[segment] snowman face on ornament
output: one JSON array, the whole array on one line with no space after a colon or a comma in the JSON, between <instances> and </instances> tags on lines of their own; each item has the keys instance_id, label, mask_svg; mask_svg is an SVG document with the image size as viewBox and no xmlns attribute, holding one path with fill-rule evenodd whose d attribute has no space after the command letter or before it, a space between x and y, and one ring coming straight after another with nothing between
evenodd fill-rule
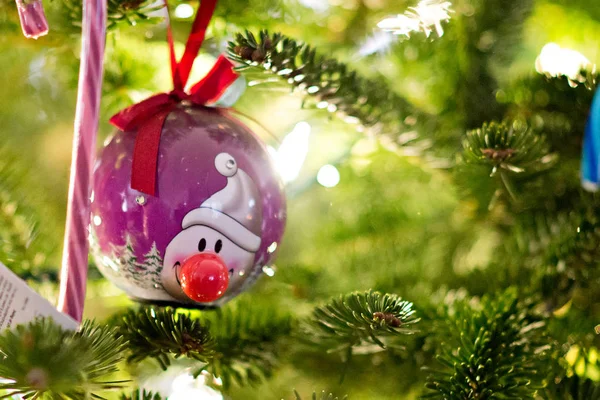
<instances>
[{"instance_id":1,"label":"snowman face on ornament","mask_svg":"<svg viewBox=\"0 0 600 400\"><path fill-rule=\"evenodd\" d=\"M220 153L215 158L215 166L218 172L227 178L227 185L221 190L215 193L198 207L187 213L182 222L182 230L171 240L166 249L161 277L162 285L169 295L182 302L209 303L216 301L226 293L238 291L254 263L255 255L261 243L262 212L259 193L253 181L244 171L239 168L234 158L226 153Z\"/></svg>"}]
</instances>

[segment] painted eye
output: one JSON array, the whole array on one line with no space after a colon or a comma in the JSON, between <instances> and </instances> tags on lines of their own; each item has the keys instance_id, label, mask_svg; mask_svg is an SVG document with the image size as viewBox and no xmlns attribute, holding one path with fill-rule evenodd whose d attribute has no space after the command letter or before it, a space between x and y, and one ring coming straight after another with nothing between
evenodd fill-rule
<instances>
[{"instance_id":1,"label":"painted eye","mask_svg":"<svg viewBox=\"0 0 600 400\"><path fill-rule=\"evenodd\" d=\"M215 245L215 252L218 253L221 251L222 247L222 242L221 240L217 240L216 244Z\"/></svg>"},{"instance_id":2,"label":"painted eye","mask_svg":"<svg viewBox=\"0 0 600 400\"><path fill-rule=\"evenodd\" d=\"M206 241L203 237L199 242L198 246L198 250L201 252L205 250L206 246Z\"/></svg>"}]
</instances>

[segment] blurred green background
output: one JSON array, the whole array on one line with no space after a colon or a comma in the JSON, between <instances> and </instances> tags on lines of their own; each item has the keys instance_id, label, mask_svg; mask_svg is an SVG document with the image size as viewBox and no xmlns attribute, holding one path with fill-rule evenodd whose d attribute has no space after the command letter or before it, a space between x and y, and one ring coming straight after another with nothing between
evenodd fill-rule
<instances>
[{"instance_id":1,"label":"blurred green background","mask_svg":"<svg viewBox=\"0 0 600 400\"><path fill-rule=\"evenodd\" d=\"M415 2L399 0L253 0L249 1L221 0L197 74L209 67L213 58L225 49L227 37L246 28L268 28L315 45L321 53L341 59L364 75L384 79L391 89L440 120L440 131L424 133L441 140L433 158L419 157L411 146L392 150L322 110L302 108L302 98L281 83L250 80L251 85L235 107L264 124L254 127L271 146L278 147L271 134L282 140L300 121L310 124L307 155L298 176L288 184L288 226L272 278L265 276L245 297L303 315L327 298L345 292L372 288L397 294L417 304L443 298L449 289L463 289L465 276L494 263L502 232L491 216L480 217L478 200L464 198L462 183L454 178L452 168L463 132L499 115L496 86L508 88L526 77L535 76L536 58L549 42L581 52L592 64L600 62L600 3L581 0L492 1L478 0L453 0L451 20L444 24L444 36L415 34L409 39L381 34L376 25L383 18L402 13ZM39 40L25 40L20 33L13 1L0 0L0 171L8 171L0 185L5 215L21 211L24 233L34 221L38 232L25 257L3 260L11 267L35 270L59 268L76 96L79 42L74 10L59 0L45 2L52 32ZM351 399L409 399L420 393L425 373L418 368L419 362L403 364L397 360L420 354L360 357L350 365L343 386L339 387L340 361L336 356L290 358L273 378L257 388L237 388L229 395L234 399L260 399L293 398L293 387L304 393L322 389L351 394ZM168 62L163 23L139 21L133 26L123 21L112 28L107 38L106 66L99 145L111 134L108 118L121 108L156 91L170 89ZM93 272L86 304L86 317L103 319L130 303L124 294ZM341 177L337 185L328 189L316 181L317 172L324 164L335 164ZM486 293L502 283L482 279L469 282L469 293ZM178 18L175 11L173 19L177 40L184 40L192 18ZM37 289L51 298L57 294L53 284L36 284ZM150 364L140 367L144 376L158 372ZM171 3L172 11L187 3L197 8L196 1Z\"/></svg>"}]
</instances>

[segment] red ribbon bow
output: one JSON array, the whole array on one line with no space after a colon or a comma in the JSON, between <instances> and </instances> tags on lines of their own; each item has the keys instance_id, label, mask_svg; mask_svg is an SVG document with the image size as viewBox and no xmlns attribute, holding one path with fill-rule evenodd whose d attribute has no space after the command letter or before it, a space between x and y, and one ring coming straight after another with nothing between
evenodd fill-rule
<instances>
[{"instance_id":1,"label":"red ribbon bow","mask_svg":"<svg viewBox=\"0 0 600 400\"><path fill-rule=\"evenodd\" d=\"M234 64L223 56L219 57L209 73L186 93L184 89L188 80L195 59L205 37L206 31L218 0L202 0L201 4L195 19L181 60L177 62L175 54L171 26L167 22L167 35L170 53L171 69L174 89L169 93L156 94L145 100L121 111L111 118L110 122L123 131L138 129L135 142L132 165L131 188L150 195L155 195L159 144L162 129L165 121L170 112L182 101L187 101L197 105L205 105L218 99L229 86L239 77L233 70Z\"/></svg>"}]
</instances>

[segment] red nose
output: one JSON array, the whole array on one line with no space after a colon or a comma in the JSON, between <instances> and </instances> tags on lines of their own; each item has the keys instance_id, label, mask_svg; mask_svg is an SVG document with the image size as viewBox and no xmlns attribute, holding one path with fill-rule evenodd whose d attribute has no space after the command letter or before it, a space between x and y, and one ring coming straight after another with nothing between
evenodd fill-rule
<instances>
[{"instance_id":1,"label":"red nose","mask_svg":"<svg viewBox=\"0 0 600 400\"><path fill-rule=\"evenodd\" d=\"M197 302L211 302L216 300L223 296L229 284L229 274L224 262L217 254L211 253L200 253L186 259L182 266L180 273L180 280L181 286L185 294L191 299Z\"/></svg>"}]
</instances>

